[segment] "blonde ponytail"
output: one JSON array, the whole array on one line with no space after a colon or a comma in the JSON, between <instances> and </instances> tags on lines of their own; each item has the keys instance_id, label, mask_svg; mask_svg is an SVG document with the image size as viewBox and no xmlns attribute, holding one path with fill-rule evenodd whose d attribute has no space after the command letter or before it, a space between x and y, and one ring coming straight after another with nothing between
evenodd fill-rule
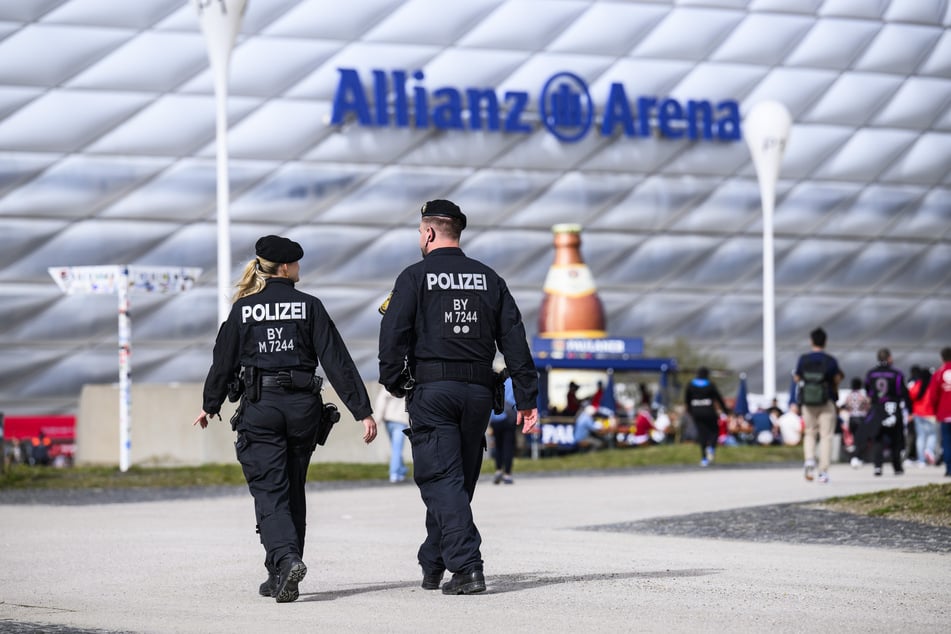
<instances>
[{"instance_id":1,"label":"blonde ponytail","mask_svg":"<svg viewBox=\"0 0 951 634\"><path fill-rule=\"evenodd\" d=\"M268 261L261 258L254 258L248 262L243 271L242 276L236 286L237 290L232 301L235 302L244 297L260 292L265 288L266 280L276 274L280 264Z\"/></svg>"}]
</instances>

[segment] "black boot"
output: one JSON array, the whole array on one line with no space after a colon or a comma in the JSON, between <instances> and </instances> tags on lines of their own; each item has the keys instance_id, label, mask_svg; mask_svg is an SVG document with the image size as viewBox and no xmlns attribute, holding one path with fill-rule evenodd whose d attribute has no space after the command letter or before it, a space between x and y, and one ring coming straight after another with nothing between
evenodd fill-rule
<instances>
[{"instance_id":1,"label":"black boot","mask_svg":"<svg viewBox=\"0 0 951 634\"><path fill-rule=\"evenodd\" d=\"M279 574L274 572L269 572L268 579L259 586L259 595L267 597L273 597L279 581Z\"/></svg>"},{"instance_id":2,"label":"black boot","mask_svg":"<svg viewBox=\"0 0 951 634\"><path fill-rule=\"evenodd\" d=\"M484 575L482 571L473 571L466 573L454 573L451 579L442 586L442 593L447 595L472 594L482 592L486 590Z\"/></svg>"},{"instance_id":3,"label":"black boot","mask_svg":"<svg viewBox=\"0 0 951 634\"><path fill-rule=\"evenodd\" d=\"M424 573L421 588L429 590L438 590L442 582L444 571Z\"/></svg>"},{"instance_id":4,"label":"black boot","mask_svg":"<svg viewBox=\"0 0 951 634\"><path fill-rule=\"evenodd\" d=\"M298 584L305 577L307 570L306 566L298 557L290 556L285 558L280 567L280 574L277 586L274 595L277 602L281 603L296 601L299 595Z\"/></svg>"}]
</instances>

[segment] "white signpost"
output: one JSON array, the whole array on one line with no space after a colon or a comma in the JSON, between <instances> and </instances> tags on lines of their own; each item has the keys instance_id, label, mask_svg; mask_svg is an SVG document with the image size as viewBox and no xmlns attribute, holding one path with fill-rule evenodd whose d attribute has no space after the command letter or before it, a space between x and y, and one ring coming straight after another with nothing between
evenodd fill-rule
<instances>
[{"instance_id":1,"label":"white signpost","mask_svg":"<svg viewBox=\"0 0 951 634\"><path fill-rule=\"evenodd\" d=\"M218 309L219 323L224 323L230 311L230 291L231 261L229 201L230 197L227 136L228 124L227 111L228 77L231 52L242 22L248 0L192 0L197 11L201 29L206 41L213 76L216 99L217 193L217 241Z\"/></svg>"},{"instance_id":2,"label":"white signpost","mask_svg":"<svg viewBox=\"0 0 951 634\"><path fill-rule=\"evenodd\" d=\"M62 291L67 294L113 294L118 296L119 390L119 459L120 471L125 472L130 467L131 429L130 409L131 403L131 344L130 293L174 293L183 292L190 289L201 272L201 268L177 267L160 267L108 265L104 266L49 267L48 271Z\"/></svg>"},{"instance_id":3,"label":"white signpost","mask_svg":"<svg viewBox=\"0 0 951 634\"><path fill-rule=\"evenodd\" d=\"M776 394L775 320L773 217L777 182L781 163L791 127L791 116L785 106L775 101L766 101L754 105L750 110L743 124L745 136L758 178L763 215L763 390L767 397Z\"/></svg>"}]
</instances>

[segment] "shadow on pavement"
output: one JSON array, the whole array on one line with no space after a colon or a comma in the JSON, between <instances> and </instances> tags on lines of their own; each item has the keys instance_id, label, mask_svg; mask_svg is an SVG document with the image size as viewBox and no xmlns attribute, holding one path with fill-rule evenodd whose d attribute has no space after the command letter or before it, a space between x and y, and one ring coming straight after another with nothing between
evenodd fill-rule
<instances>
[{"instance_id":1,"label":"shadow on pavement","mask_svg":"<svg viewBox=\"0 0 951 634\"><path fill-rule=\"evenodd\" d=\"M487 576L487 594L500 594L527 590L559 584L622 580L629 579L654 579L696 577L720 573L721 569L685 569L675 570L631 572L595 573L576 575L559 575L542 572ZM419 589L419 581L365 585L346 589L322 592L301 593L299 602L322 601L330 601L371 592L400 589Z\"/></svg>"}]
</instances>

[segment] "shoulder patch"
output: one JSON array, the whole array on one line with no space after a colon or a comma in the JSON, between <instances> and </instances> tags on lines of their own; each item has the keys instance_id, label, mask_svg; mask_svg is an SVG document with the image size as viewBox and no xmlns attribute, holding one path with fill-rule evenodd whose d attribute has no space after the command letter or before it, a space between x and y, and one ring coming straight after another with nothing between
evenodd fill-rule
<instances>
[{"instance_id":1,"label":"shoulder patch","mask_svg":"<svg viewBox=\"0 0 951 634\"><path fill-rule=\"evenodd\" d=\"M381 315L384 315L387 309L391 299L393 295L393 292L391 292L379 307L378 310Z\"/></svg>"}]
</instances>

